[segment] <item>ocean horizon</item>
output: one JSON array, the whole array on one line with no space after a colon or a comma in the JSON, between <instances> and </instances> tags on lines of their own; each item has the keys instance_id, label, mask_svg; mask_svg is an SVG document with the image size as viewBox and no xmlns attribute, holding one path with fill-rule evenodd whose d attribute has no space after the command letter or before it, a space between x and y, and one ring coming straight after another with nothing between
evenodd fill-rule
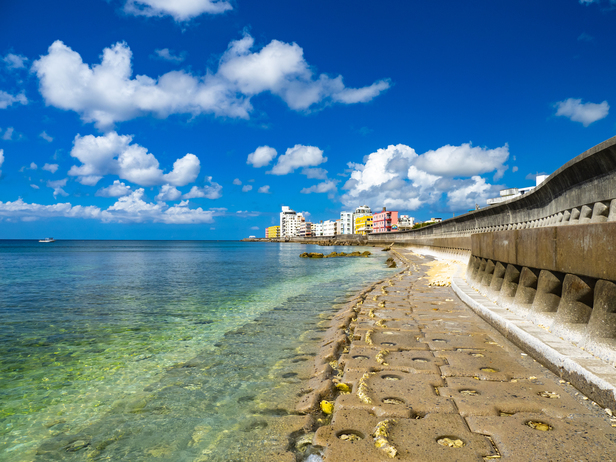
<instances>
[{"instance_id":1,"label":"ocean horizon","mask_svg":"<svg viewBox=\"0 0 616 462\"><path fill-rule=\"evenodd\" d=\"M300 259L300 252L322 251L317 246L291 243L244 243L239 241L109 240L61 240L47 244L31 240L0 240L0 386L0 459L8 462L48 460L158 460L181 461L208 460L245 460L288 437L283 432L285 417L294 415L294 404L313 361L325 324L342 304L362 288L394 271L385 267L386 254L376 251L370 258ZM331 251L368 250L372 248L333 246Z\"/></svg>"}]
</instances>

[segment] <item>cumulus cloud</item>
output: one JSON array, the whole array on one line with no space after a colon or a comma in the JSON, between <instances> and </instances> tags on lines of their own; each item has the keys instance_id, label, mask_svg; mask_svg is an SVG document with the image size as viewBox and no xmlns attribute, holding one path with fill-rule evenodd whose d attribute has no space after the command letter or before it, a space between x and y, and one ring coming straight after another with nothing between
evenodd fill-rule
<instances>
[{"instance_id":1,"label":"cumulus cloud","mask_svg":"<svg viewBox=\"0 0 616 462\"><path fill-rule=\"evenodd\" d=\"M246 185L242 187L242 192L247 192L253 189L254 188L250 185Z\"/></svg>"},{"instance_id":2,"label":"cumulus cloud","mask_svg":"<svg viewBox=\"0 0 616 462\"><path fill-rule=\"evenodd\" d=\"M175 201L181 198L182 194L176 187L169 184L166 184L161 187L159 194L155 197L157 201Z\"/></svg>"},{"instance_id":3,"label":"cumulus cloud","mask_svg":"<svg viewBox=\"0 0 616 462\"><path fill-rule=\"evenodd\" d=\"M52 137L45 132L47 131L43 131L43 132L39 134L39 137L48 142L52 142L53 141L53 137Z\"/></svg>"},{"instance_id":4,"label":"cumulus cloud","mask_svg":"<svg viewBox=\"0 0 616 462\"><path fill-rule=\"evenodd\" d=\"M29 60L25 56L13 54L14 53L9 53L1 59L5 64L8 69L22 69L26 67L26 62Z\"/></svg>"},{"instance_id":5,"label":"cumulus cloud","mask_svg":"<svg viewBox=\"0 0 616 462\"><path fill-rule=\"evenodd\" d=\"M568 118L573 121L582 123L586 127L598 120L605 118L608 114L610 107L607 101L603 101L602 103L582 103L581 99L570 98L555 104L556 110L556 116L563 116Z\"/></svg>"},{"instance_id":6,"label":"cumulus cloud","mask_svg":"<svg viewBox=\"0 0 616 462\"><path fill-rule=\"evenodd\" d=\"M364 158L364 164L350 163L351 176L343 187L347 192L340 198L345 206L352 207L362 204L406 210L415 210L424 205L429 204L445 209L456 211L474 206L475 202L485 204L487 198L497 195L500 187L489 184L478 174L496 171L496 175L505 169L504 163L508 158L509 154L507 145L497 149L477 148L470 145L454 146L446 146L420 155L411 147L401 144L380 149Z\"/></svg>"},{"instance_id":7,"label":"cumulus cloud","mask_svg":"<svg viewBox=\"0 0 616 462\"><path fill-rule=\"evenodd\" d=\"M459 146L455 146L447 145L435 150L428 151L419 157L415 163L415 166L424 171L433 174L443 176L469 176L489 172L496 171L495 180L501 178L508 167L503 164L508 160L509 154L509 150L508 145L494 149L490 149L478 147L473 147L470 143L466 143Z\"/></svg>"},{"instance_id":8,"label":"cumulus cloud","mask_svg":"<svg viewBox=\"0 0 616 462\"><path fill-rule=\"evenodd\" d=\"M327 161L327 157L323 157L323 151L316 147L312 146L306 146L297 144L293 147L286 150L285 154L279 157L277 162L269 173L276 175L285 175L292 172L298 168L316 166Z\"/></svg>"},{"instance_id":9,"label":"cumulus cloud","mask_svg":"<svg viewBox=\"0 0 616 462\"><path fill-rule=\"evenodd\" d=\"M307 177L309 179L319 179L323 180L327 179L327 170L320 168L304 168L301 173Z\"/></svg>"},{"instance_id":10,"label":"cumulus cloud","mask_svg":"<svg viewBox=\"0 0 616 462\"><path fill-rule=\"evenodd\" d=\"M155 49L156 58L159 59L175 63L180 63L185 60L187 56L187 52L184 51L177 55L167 48L161 49Z\"/></svg>"},{"instance_id":11,"label":"cumulus cloud","mask_svg":"<svg viewBox=\"0 0 616 462\"><path fill-rule=\"evenodd\" d=\"M248 119L252 110L251 97L261 93L268 92L281 98L292 110L305 111L315 106L335 102L351 104L369 101L391 85L385 79L367 87L354 89L345 87L341 76L330 77L325 74L316 77L310 65L304 60L302 47L274 40L258 51L252 51L255 39L246 34L242 39L231 42L226 52L220 57L217 71L209 70L202 76L183 71L172 71L155 79L144 75L132 76L132 52L126 43L120 42L103 50L101 63L90 66L84 62L79 54L60 41L55 42L48 48L48 53L33 63L32 70L38 75L40 91L47 105L77 112L85 122L94 122L99 129L110 130L115 123L146 115L154 115L163 119L171 114L190 114L194 116L205 113L228 117ZM13 104L7 99L5 104ZM3 100L0 94L0 105Z\"/></svg>"},{"instance_id":12,"label":"cumulus cloud","mask_svg":"<svg viewBox=\"0 0 616 462\"><path fill-rule=\"evenodd\" d=\"M24 202L21 198L12 202L0 202L0 217L16 218L27 221L43 218L65 217L70 218L98 219L104 222L136 223L149 222L172 224L189 224L212 223L215 216L223 215L226 210L221 208L205 210L201 208L191 209L187 200L170 207L165 202L152 203L144 201L144 189L140 188L123 197L107 209L103 210L95 206L73 206L69 203L61 203L50 205L44 205Z\"/></svg>"},{"instance_id":13,"label":"cumulus cloud","mask_svg":"<svg viewBox=\"0 0 616 462\"><path fill-rule=\"evenodd\" d=\"M233 184L236 185L242 185L242 181L237 178L233 180Z\"/></svg>"},{"instance_id":14,"label":"cumulus cloud","mask_svg":"<svg viewBox=\"0 0 616 462\"><path fill-rule=\"evenodd\" d=\"M270 192L270 187L269 185L265 185L263 186L258 188L258 193L269 194Z\"/></svg>"},{"instance_id":15,"label":"cumulus cloud","mask_svg":"<svg viewBox=\"0 0 616 462\"><path fill-rule=\"evenodd\" d=\"M37 164L33 162L29 165L28 169L29 168L31 170L37 170L38 168Z\"/></svg>"},{"instance_id":16,"label":"cumulus cloud","mask_svg":"<svg viewBox=\"0 0 616 462\"><path fill-rule=\"evenodd\" d=\"M68 193L65 192L63 188L65 187L67 182L67 178L65 178L65 179L53 181L47 181L47 187L51 187L54 191L53 193L54 197L61 196L68 196Z\"/></svg>"},{"instance_id":17,"label":"cumulus cloud","mask_svg":"<svg viewBox=\"0 0 616 462\"><path fill-rule=\"evenodd\" d=\"M267 165L276 157L277 153L275 149L268 146L262 146L257 148L254 152L249 154L247 160L246 164L253 165L256 169Z\"/></svg>"},{"instance_id":18,"label":"cumulus cloud","mask_svg":"<svg viewBox=\"0 0 616 462\"><path fill-rule=\"evenodd\" d=\"M95 194L96 196L103 197L121 197L130 194L132 191L130 187L124 183L118 180L114 180L113 184L107 187L99 189Z\"/></svg>"},{"instance_id":19,"label":"cumulus cloud","mask_svg":"<svg viewBox=\"0 0 616 462\"><path fill-rule=\"evenodd\" d=\"M213 200L222 197L222 186L217 183L212 181L212 177L210 176L205 179L209 183L201 188L193 186L189 192L183 195L183 199L202 198L207 198Z\"/></svg>"},{"instance_id":20,"label":"cumulus cloud","mask_svg":"<svg viewBox=\"0 0 616 462\"><path fill-rule=\"evenodd\" d=\"M124 7L124 11L129 14L149 17L172 16L176 22L181 22L188 21L203 14L219 14L232 9L232 5L227 1L221 0L127 0Z\"/></svg>"},{"instance_id":21,"label":"cumulus cloud","mask_svg":"<svg viewBox=\"0 0 616 462\"><path fill-rule=\"evenodd\" d=\"M72 167L67 174L79 177L79 182L86 185L94 185L105 175L112 174L142 186L148 186L161 185L166 183L176 186L183 186L196 180L200 170L200 160L193 154L188 154L174 162L172 171L166 174L159 168L159 163L153 154L149 153L146 148L136 144L132 144L132 135L119 135L115 132L110 132L102 136L87 135L83 136L77 135L70 155L81 161L82 165Z\"/></svg>"},{"instance_id":22,"label":"cumulus cloud","mask_svg":"<svg viewBox=\"0 0 616 462\"><path fill-rule=\"evenodd\" d=\"M37 190L41 188L37 185L35 184L30 184L30 185L32 188Z\"/></svg>"},{"instance_id":23,"label":"cumulus cloud","mask_svg":"<svg viewBox=\"0 0 616 462\"><path fill-rule=\"evenodd\" d=\"M5 159L4 156L4 150L2 149L0 149L0 174L1 176L2 172L1 168L3 164Z\"/></svg>"},{"instance_id":24,"label":"cumulus cloud","mask_svg":"<svg viewBox=\"0 0 616 462\"><path fill-rule=\"evenodd\" d=\"M300 193L304 194L317 193L324 193L330 191L337 191L336 184L334 181L329 180L324 182L323 182L301 190Z\"/></svg>"},{"instance_id":25,"label":"cumulus cloud","mask_svg":"<svg viewBox=\"0 0 616 462\"><path fill-rule=\"evenodd\" d=\"M0 109L5 109L15 103L18 103L24 105L28 104L28 100L23 92L16 95L12 95L4 91L0 90Z\"/></svg>"},{"instance_id":26,"label":"cumulus cloud","mask_svg":"<svg viewBox=\"0 0 616 462\"><path fill-rule=\"evenodd\" d=\"M11 140L14 132L14 128L12 127L8 127L2 137L2 139L6 141Z\"/></svg>"},{"instance_id":27,"label":"cumulus cloud","mask_svg":"<svg viewBox=\"0 0 616 462\"><path fill-rule=\"evenodd\" d=\"M51 172L52 174L55 173L58 169L59 165L57 164L53 164L45 163L42 169Z\"/></svg>"}]
</instances>

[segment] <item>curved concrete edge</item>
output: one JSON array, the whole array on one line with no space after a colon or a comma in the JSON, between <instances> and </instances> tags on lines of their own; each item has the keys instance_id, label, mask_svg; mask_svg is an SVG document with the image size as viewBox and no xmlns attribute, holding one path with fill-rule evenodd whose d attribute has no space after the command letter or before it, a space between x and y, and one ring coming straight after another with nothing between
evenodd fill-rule
<instances>
[{"instance_id":1,"label":"curved concrete edge","mask_svg":"<svg viewBox=\"0 0 616 462\"><path fill-rule=\"evenodd\" d=\"M583 350L508 310L497 305L471 288L462 277L453 277L452 282L452 288L462 301L509 340L557 375L569 382L584 394L603 407L616 410L616 368L584 351Z\"/></svg>"}]
</instances>

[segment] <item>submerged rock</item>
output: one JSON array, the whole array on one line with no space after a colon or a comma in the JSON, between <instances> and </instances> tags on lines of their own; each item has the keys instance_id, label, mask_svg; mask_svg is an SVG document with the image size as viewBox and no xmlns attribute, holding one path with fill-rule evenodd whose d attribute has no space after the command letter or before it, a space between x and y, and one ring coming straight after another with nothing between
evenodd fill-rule
<instances>
[{"instance_id":1,"label":"submerged rock","mask_svg":"<svg viewBox=\"0 0 616 462\"><path fill-rule=\"evenodd\" d=\"M302 258L322 258L325 256L321 253L313 253L315 252L307 253L305 252L299 255Z\"/></svg>"},{"instance_id":2,"label":"submerged rock","mask_svg":"<svg viewBox=\"0 0 616 462\"><path fill-rule=\"evenodd\" d=\"M389 257L385 262L388 268L396 268L397 266L396 262L395 261L392 257Z\"/></svg>"}]
</instances>

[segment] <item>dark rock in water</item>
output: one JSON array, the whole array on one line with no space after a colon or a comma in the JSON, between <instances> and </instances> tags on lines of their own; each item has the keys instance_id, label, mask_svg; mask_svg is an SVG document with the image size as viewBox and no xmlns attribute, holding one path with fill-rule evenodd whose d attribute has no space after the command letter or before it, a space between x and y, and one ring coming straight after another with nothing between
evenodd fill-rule
<instances>
[{"instance_id":1,"label":"dark rock in water","mask_svg":"<svg viewBox=\"0 0 616 462\"><path fill-rule=\"evenodd\" d=\"M361 253L358 251L354 251L354 252L347 254L347 256L354 257L361 256Z\"/></svg>"},{"instance_id":2,"label":"dark rock in water","mask_svg":"<svg viewBox=\"0 0 616 462\"><path fill-rule=\"evenodd\" d=\"M325 256L321 253L313 253L315 252L307 253L305 252L299 255L302 258L322 258Z\"/></svg>"},{"instance_id":3,"label":"dark rock in water","mask_svg":"<svg viewBox=\"0 0 616 462\"><path fill-rule=\"evenodd\" d=\"M385 262L388 268L396 268L397 266L395 260L391 257L387 259L386 262Z\"/></svg>"},{"instance_id":4,"label":"dark rock in water","mask_svg":"<svg viewBox=\"0 0 616 462\"><path fill-rule=\"evenodd\" d=\"M362 256L367 257L371 255L371 252L367 251L364 251L362 254Z\"/></svg>"}]
</instances>

